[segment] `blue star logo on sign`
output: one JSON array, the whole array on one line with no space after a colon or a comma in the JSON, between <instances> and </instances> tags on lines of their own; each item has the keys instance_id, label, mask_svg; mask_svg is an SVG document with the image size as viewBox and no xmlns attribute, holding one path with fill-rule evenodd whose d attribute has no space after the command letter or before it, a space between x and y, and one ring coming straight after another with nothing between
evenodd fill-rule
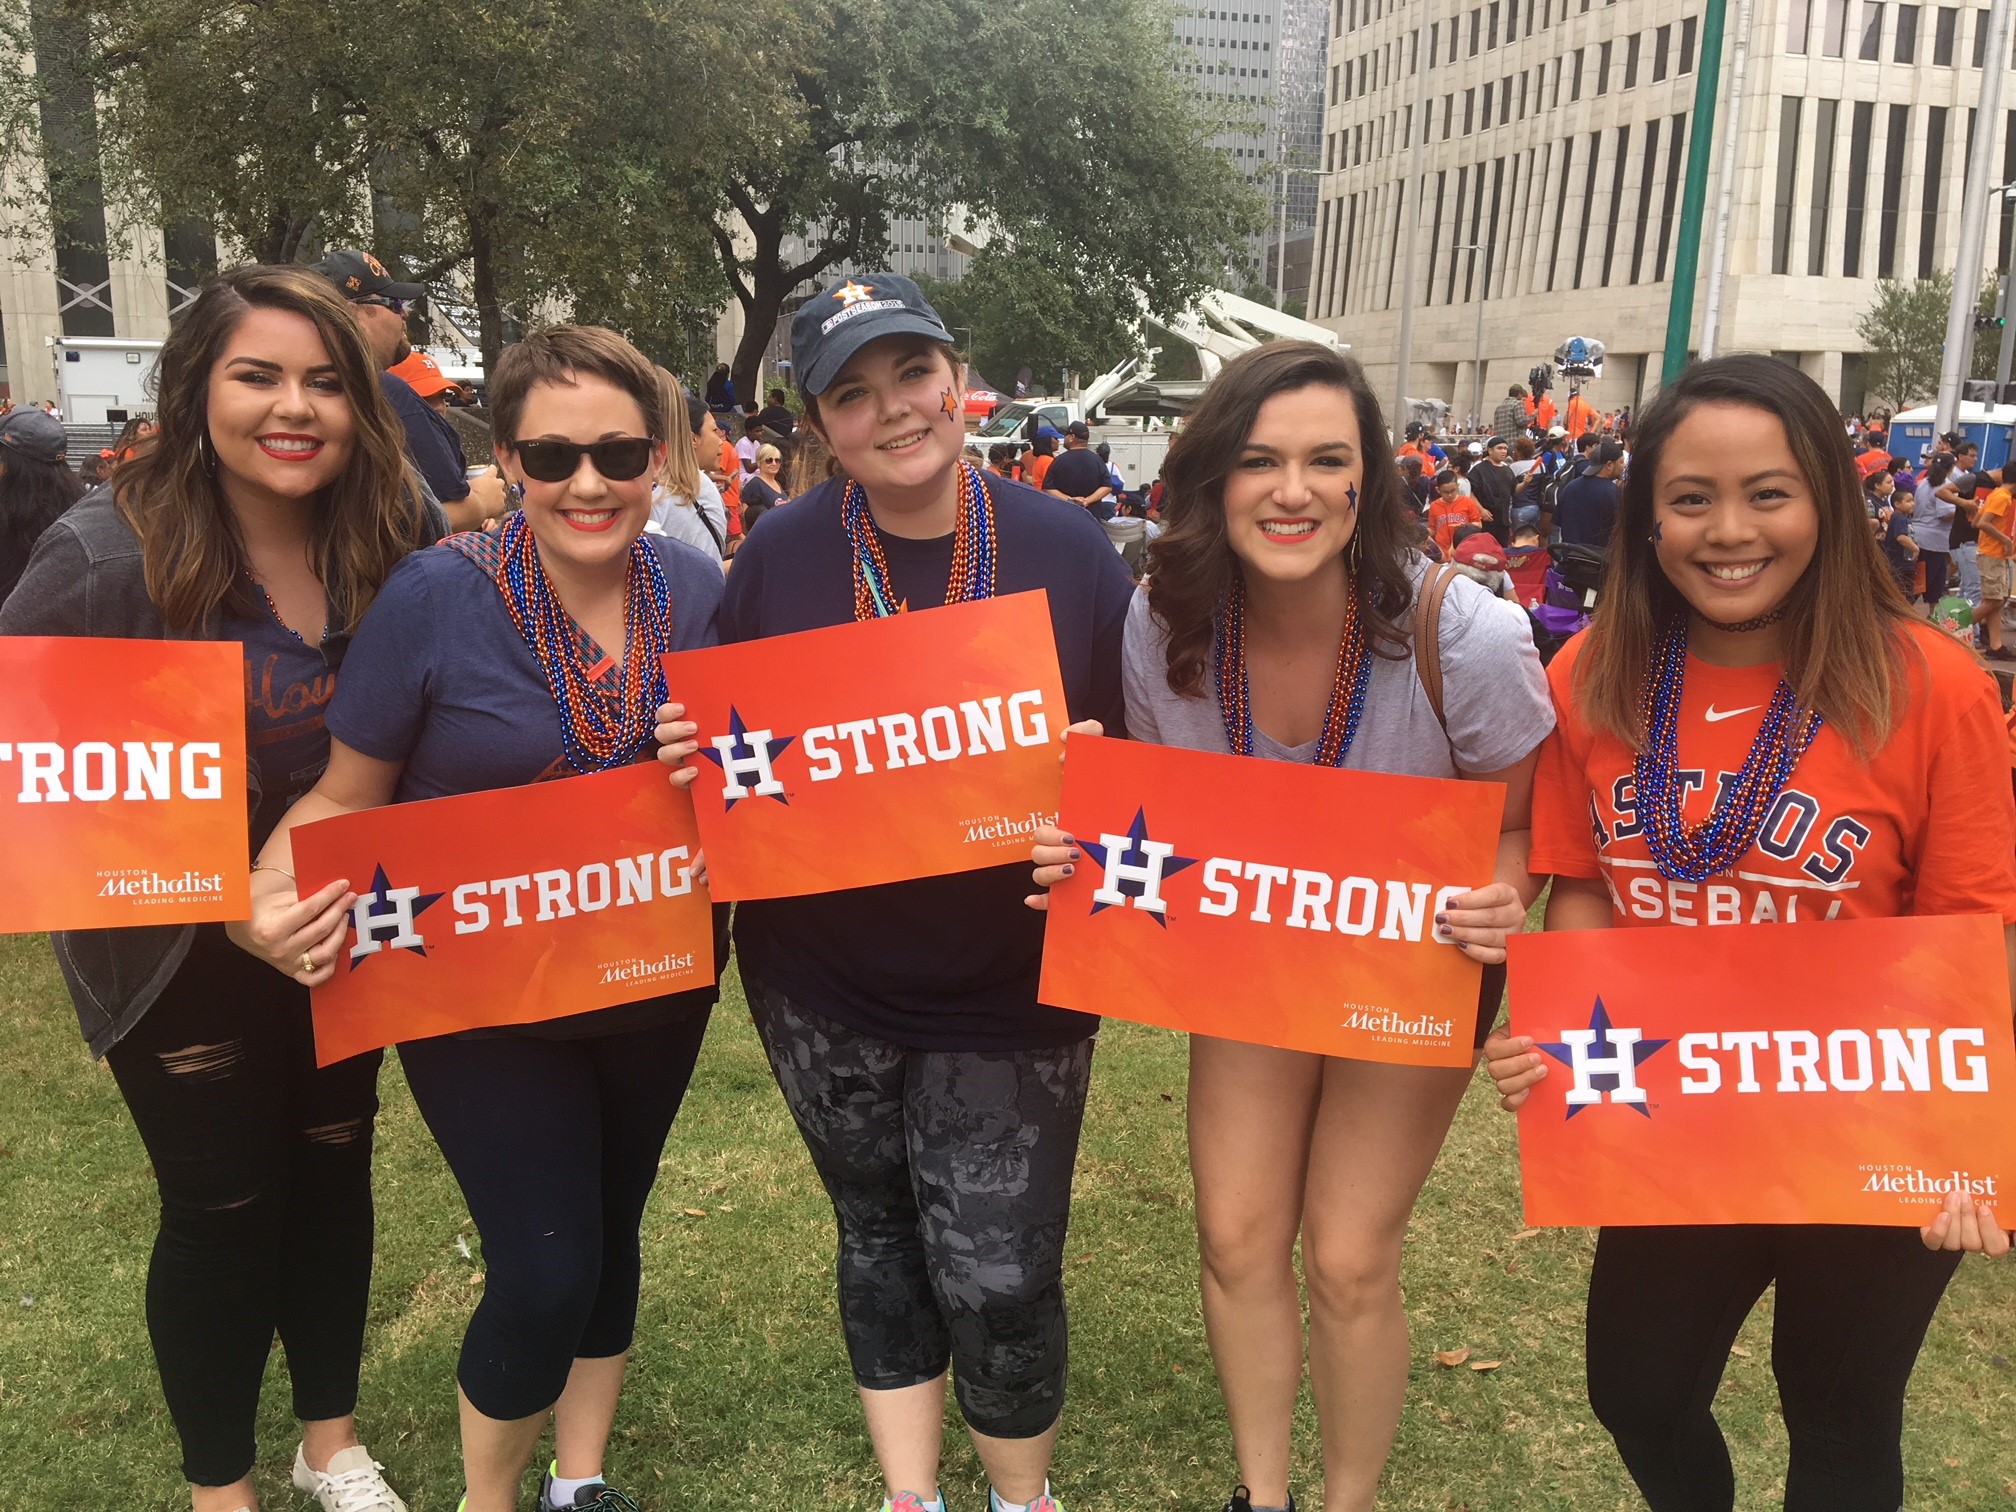
<instances>
[{"instance_id":1,"label":"blue star logo on sign","mask_svg":"<svg viewBox=\"0 0 2016 1512\"><path fill-rule=\"evenodd\" d=\"M1104 879L1094 894L1092 915L1112 906L1130 906L1149 913L1161 927L1166 928L1166 906L1159 893L1164 879L1196 863L1196 859L1175 855L1171 845L1150 838L1144 808L1138 809L1126 836L1102 835L1101 842L1079 841L1080 849L1095 859L1104 871ZM1106 841L1126 842L1109 846Z\"/></svg>"},{"instance_id":2,"label":"blue star logo on sign","mask_svg":"<svg viewBox=\"0 0 2016 1512\"><path fill-rule=\"evenodd\" d=\"M1614 1026L1599 995L1595 1003L1587 1029L1563 1031L1561 1042L1536 1042L1536 1047L1569 1068L1575 1080L1565 1097L1568 1120L1584 1109L1606 1100L1630 1106L1647 1118L1651 1116L1644 1090L1637 1084L1636 1069L1671 1041L1643 1039L1641 1030Z\"/></svg>"},{"instance_id":3,"label":"blue star logo on sign","mask_svg":"<svg viewBox=\"0 0 2016 1512\"><path fill-rule=\"evenodd\" d=\"M357 937L349 952L349 969L355 970L363 959L389 949L406 950L425 958L425 939L414 927L416 918L445 894L424 894L416 887L393 887L384 866L377 864L369 891L359 897L352 909L352 923Z\"/></svg>"},{"instance_id":4,"label":"blue star logo on sign","mask_svg":"<svg viewBox=\"0 0 2016 1512\"><path fill-rule=\"evenodd\" d=\"M717 736L709 745L703 746L698 754L715 763L724 773L723 795L726 809L731 811L737 802L750 796L766 796L788 806L786 791L774 772L773 762L797 739L795 735L777 736L767 729L750 730L736 707L731 705L728 736Z\"/></svg>"}]
</instances>

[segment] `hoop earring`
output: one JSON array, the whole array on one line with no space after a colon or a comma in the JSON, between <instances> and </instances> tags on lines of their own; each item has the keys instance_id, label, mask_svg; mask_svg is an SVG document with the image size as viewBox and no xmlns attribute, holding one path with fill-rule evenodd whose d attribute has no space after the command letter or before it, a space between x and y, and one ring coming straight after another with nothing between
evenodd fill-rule
<instances>
[{"instance_id":1,"label":"hoop earring","mask_svg":"<svg viewBox=\"0 0 2016 1512\"><path fill-rule=\"evenodd\" d=\"M1346 546L1345 555L1347 570L1355 580L1359 576L1362 563L1362 514Z\"/></svg>"},{"instance_id":2,"label":"hoop earring","mask_svg":"<svg viewBox=\"0 0 2016 1512\"><path fill-rule=\"evenodd\" d=\"M218 461L214 446L206 428L199 434L199 457L206 471L213 474L217 471Z\"/></svg>"}]
</instances>

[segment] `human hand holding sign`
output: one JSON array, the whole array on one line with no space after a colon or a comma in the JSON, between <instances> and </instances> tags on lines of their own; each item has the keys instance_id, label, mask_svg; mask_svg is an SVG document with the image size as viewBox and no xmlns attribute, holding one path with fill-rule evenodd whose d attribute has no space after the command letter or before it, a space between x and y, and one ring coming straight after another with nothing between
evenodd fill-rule
<instances>
[{"instance_id":1,"label":"human hand holding sign","mask_svg":"<svg viewBox=\"0 0 2016 1512\"><path fill-rule=\"evenodd\" d=\"M1931 1222L1920 1229L1921 1239L1928 1250L1974 1252L1995 1256L2006 1255L2011 1248L2012 1238L1995 1217L1992 1207L1959 1192L1949 1193L1944 1207Z\"/></svg>"},{"instance_id":2,"label":"human hand holding sign","mask_svg":"<svg viewBox=\"0 0 2016 1512\"><path fill-rule=\"evenodd\" d=\"M252 877L250 919L226 924L227 934L236 945L300 983L312 987L327 981L333 974L349 921L349 911L358 899L344 879L335 880L304 899L298 896L292 877L270 866L262 866Z\"/></svg>"},{"instance_id":3,"label":"human hand holding sign","mask_svg":"<svg viewBox=\"0 0 2016 1512\"><path fill-rule=\"evenodd\" d=\"M658 760L667 766L669 780L675 788L689 787L699 773L689 764L690 758L699 751L698 723L685 719L685 708L681 703L669 702L657 708L655 737L659 743Z\"/></svg>"},{"instance_id":4,"label":"human hand holding sign","mask_svg":"<svg viewBox=\"0 0 2016 1512\"><path fill-rule=\"evenodd\" d=\"M1037 911L1048 911L1048 889L1072 874L1076 864L1082 857L1074 839L1056 826L1039 826L1035 832L1032 850L1032 861L1035 868L1033 880L1039 892L1025 897L1025 905ZM1067 726L1065 734L1103 735L1103 724L1096 720L1086 720Z\"/></svg>"},{"instance_id":5,"label":"human hand holding sign","mask_svg":"<svg viewBox=\"0 0 2016 1512\"><path fill-rule=\"evenodd\" d=\"M1535 1041L1529 1036L1513 1036L1500 1029L1486 1040L1483 1052L1486 1067L1495 1084L1501 1108L1513 1112L1526 1101L1532 1087L1547 1075L1546 1058L1534 1049Z\"/></svg>"}]
</instances>

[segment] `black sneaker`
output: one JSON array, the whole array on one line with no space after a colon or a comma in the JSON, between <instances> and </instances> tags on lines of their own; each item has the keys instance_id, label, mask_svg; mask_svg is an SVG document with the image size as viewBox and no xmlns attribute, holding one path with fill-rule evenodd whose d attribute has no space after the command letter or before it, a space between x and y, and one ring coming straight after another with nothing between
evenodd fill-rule
<instances>
[{"instance_id":1,"label":"black sneaker","mask_svg":"<svg viewBox=\"0 0 2016 1512\"><path fill-rule=\"evenodd\" d=\"M1222 1512L1253 1512L1249 1489L1243 1485L1238 1485ZM1286 1512L1296 1512L1296 1505L1291 1491L1286 1502Z\"/></svg>"},{"instance_id":2,"label":"black sneaker","mask_svg":"<svg viewBox=\"0 0 2016 1512\"><path fill-rule=\"evenodd\" d=\"M569 1505L569 1512L642 1512L637 1504L626 1495L599 1481L577 1489L573 1500ZM555 1467L549 1465L549 1470L543 1474L536 1506L539 1512L547 1512L552 1505L549 1495Z\"/></svg>"}]
</instances>

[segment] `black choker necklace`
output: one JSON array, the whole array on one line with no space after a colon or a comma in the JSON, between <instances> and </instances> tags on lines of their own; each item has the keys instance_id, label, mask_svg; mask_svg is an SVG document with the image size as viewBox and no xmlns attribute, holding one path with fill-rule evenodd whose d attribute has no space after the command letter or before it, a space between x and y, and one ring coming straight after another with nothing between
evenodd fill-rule
<instances>
[{"instance_id":1,"label":"black choker necklace","mask_svg":"<svg viewBox=\"0 0 2016 1512\"><path fill-rule=\"evenodd\" d=\"M1730 623L1720 622L1701 616L1705 624L1719 631L1731 633L1743 633L1762 629L1777 623L1784 617L1787 609L1782 605L1762 614L1737 622Z\"/></svg>"}]
</instances>

